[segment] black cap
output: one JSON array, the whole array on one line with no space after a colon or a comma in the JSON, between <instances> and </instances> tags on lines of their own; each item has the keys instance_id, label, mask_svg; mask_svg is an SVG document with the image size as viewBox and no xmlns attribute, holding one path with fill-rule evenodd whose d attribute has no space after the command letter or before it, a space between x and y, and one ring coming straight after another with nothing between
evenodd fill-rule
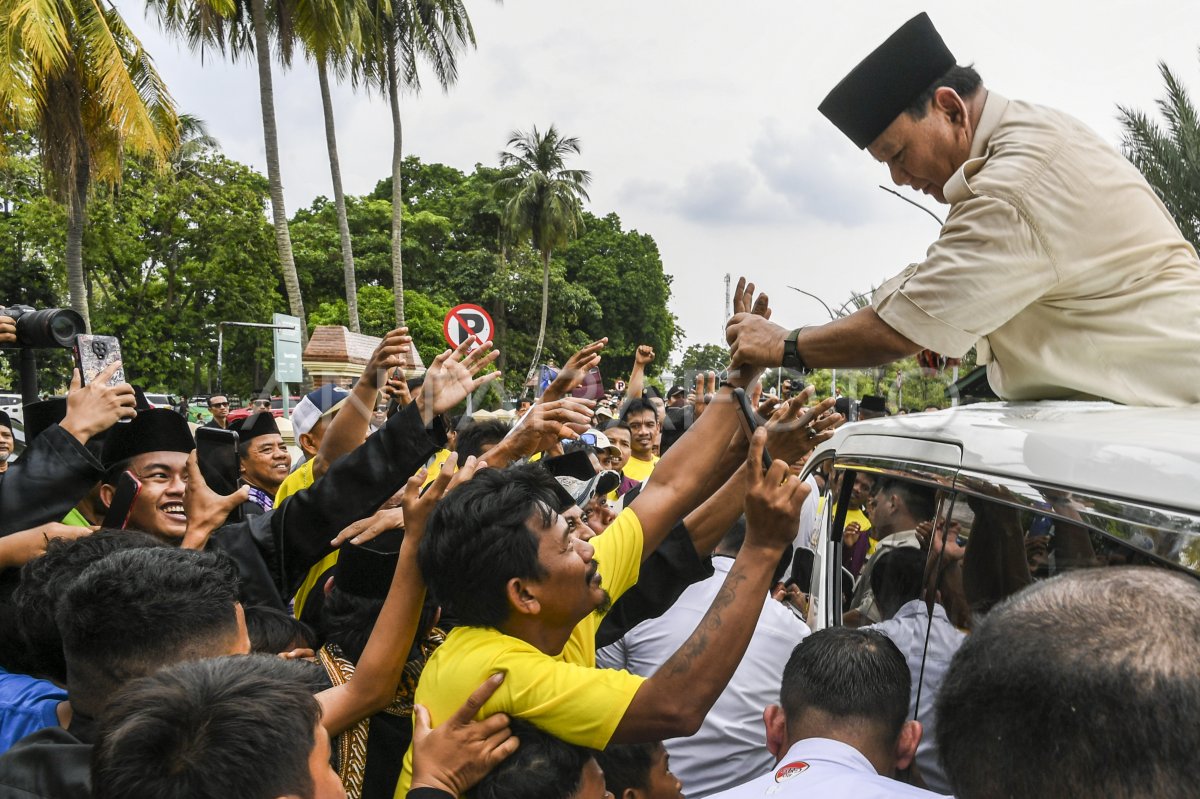
<instances>
[{"instance_id":1,"label":"black cap","mask_svg":"<svg viewBox=\"0 0 1200 799\"><path fill-rule=\"evenodd\" d=\"M239 436L239 442L243 443L260 436L271 434L280 435L279 430L273 414L267 411L253 413L246 417L238 420L231 424L228 428L236 431Z\"/></svg>"},{"instance_id":2,"label":"black cap","mask_svg":"<svg viewBox=\"0 0 1200 799\"><path fill-rule=\"evenodd\" d=\"M107 469L137 455L150 452L167 451L190 453L196 447L188 423L172 409L162 408L140 411L130 422L115 424L108 432L104 445L102 462Z\"/></svg>"},{"instance_id":3,"label":"black cap","mask_svg":"<svg viewBox=\"0 0 1200 799\"><path fill-rule=\"evenodd\" d=\"M821 103L818 109L861 149L866 148L923 92L956 64L956 60L944 43L927 14L923 12L908 21L846 75Z\"/></svg>"},{"instance_id":4,"label":"black cap","mask_svg":"<svg viewBox=\"0 0 1200 799\"><path fill-rule=\"evenodd\" d=\"M667 394L668 399L674 398L676 396L686 394L686 391L683 386L679 385L673 385L669 390Z\"/></svg>"},{"instance_id":5,"label":"black cap","mask_svg":"<svg viewBox=\"0 0 1200 799\"><path fill-rule=\"evenodd\" d=\"M345 544L340 548L334 572L334 585L336 589L356 596L372 599L385 599L393 579L405 530L399 528L383 532L375 538L361 545Z\"/></svg>"},{"instance_id":6,"label":"black cap","mask_svg":"<svg viewBox=\"0 0 1200 799\"><path fill-rule=\"evenodd\" d=\"M65 397L56 397L31 403L24 406L23 415L26 445L30 444L34 439L52 425L60 423L65 417L67 409L67 401Z\"/></svg>"},{"instance_id":7,"label":"black cap","mask_svg":"<svg viewBox=\"0 0 1200 799\"><path fill-rule=\"evenodd\" d=\"M884 397L873 395L864 395L861 399L859 405L861 411L881 413L887 413L886 401Z\"/></svg>"},{"instance_id":8,"label":"black cap","mask_svg":"<svg viewBox=\"0 0 1200 799\"><path fill-rule=\"evenodd\" d=\"M8 427L11 431L13 428L10 415L6 412L0 409L0 425Z\"/></svg>"}]
</instances>

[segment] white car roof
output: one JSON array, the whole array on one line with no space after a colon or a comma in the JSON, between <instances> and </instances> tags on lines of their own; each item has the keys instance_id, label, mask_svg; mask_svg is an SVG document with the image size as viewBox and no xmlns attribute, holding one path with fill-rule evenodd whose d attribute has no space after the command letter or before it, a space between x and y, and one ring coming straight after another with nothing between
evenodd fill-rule
<instances>
[{"instance_id":1,"label":"white car roof","mask_svg":"<svg viewBox=\"0 0 1200 799\"><path fill-rule=\"evenodd\" d=\"M900 453L913 453L909 460L1015 478L1161 506L1200 511L1200 405L1174 408L1129 407L1103 402L1048 401L1032 403L980 403L928 413L909 414L844 425L814 456L831 449L841 453L895 457Z\"/></svg>"}]
</instances>

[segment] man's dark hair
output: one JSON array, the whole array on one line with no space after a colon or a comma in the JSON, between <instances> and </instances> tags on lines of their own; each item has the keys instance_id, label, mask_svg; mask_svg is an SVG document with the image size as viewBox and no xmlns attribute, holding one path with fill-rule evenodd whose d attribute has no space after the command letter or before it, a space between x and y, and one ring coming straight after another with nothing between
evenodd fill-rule
<instances>
[{"instance_id":1,"label":"man's dark hair","mask_svg":"<svg viewBox=\"0 0 1200 799\"><path fill-rule=\"evenodd\" d=\"M910 671L903 656L893 642L883 633L865 628L828 627L812 634L795 647L784 669L780 698L789 727L801 719L805 712L814 710L830 716L838 723L857 724L865 721L877 726L890 743L898 737L908 714L911 685Z\"/></svg>"},{"instance_id":2,"label":"man's dark hair","mask_svg":"<svg viewBox=\"0 0 1200 799\"><path fill-rule=\"evenodd\" d=\"M238 601L236 569L225 555L162 547L130 549L112 553L88 567L69 585L58 604L56 616L61 635L73 705L78 691L81 699L101 703L130 680L144 676L173 663L212 656L237 630L235 605Z\"/></svg>"},{"instance_id":3,"label":"man's dark hair","mask_svg":"<svg viewBox=\"0 0 1200 799\"><path fill-rule=\"evenodd\" d=\"M53 539L48 542L45 554L25 564L20 571L20 580L12 599L19 621L20 634L25 650L25 662L30 672L65 685L67 677L62 638L56 617L57 607L67 587L91 564L114 552L127 549L165 547L165 543L151 535L140 531L106 528L77 539Z\"/></svg>"},{"instance_id":4,"label":"man's dark hair","mask_svg":"<svg viewBox=\"0 0 1200 799\"><path fill-rule=\"evenodd\" d=\"M309 625L284 611L270 606L248 606L243 609L252 652L276 655L297 648L317 649L318 644L316 634Z\"/></svg>"},{"instance_id":5,"label":"man's dark hair","mask_svg":"<svg viewBox=\"0 0 1200 799\"><path fill-rule=\"evenodd\" d=\"M542 527L550 526L558 502L555 478L539 464L527 464L501 469L485 469L439 502L430 517L427 532L419 547L419 565L432 593L463 625L497 627L508 617L507 582L514 578L537 580L545 575L538 559L539 538L528 526L531 518Z\"/></svg>"},{"instance_id":6,"label":"man's dark hair","mask_svg":"<svg viewBox=\"0 0 1200 799\"><path fill-rule=\"evenodd\" d=\"M620 420L627 423L629 416L635 413L651 412L657 421L657 411L654 405L645 399L639 398L634 398L627 401L620 411Z\"/></svg>"},{"instance_id":7,"label":"man's dark hair","mask_svg":"<svg viewBox=\"0 0 1200 799\"><path fill-rule=\"evenodd\" d=\"M616 799L620 799L626 789L647 790L649 786L650 772L655 760L655 756L663 749L661 742L634 744L610 745L604 750L596 752L595 756L604 774L606 788Z\"/></svg>"},{"instance_id":8,"label":"man's dark hair","mask_svg":"<svg viewBox=\"0 0 1200 799\"><path fill-rule=\"evenodd\" d=\"M896 479L888 479L876 486L872 494L879 496L894 494L902 500L911 516L918 521L927 521L933 519L936 511L936 490L907 481Z\"/></svg>"},{"instance_id":9,"label":"man's dark hair","mask_svg":"<svg viewBox=\"0 0 1200 799\"><path fill-rule=\"evenodd\" d=\"M338 588L335 581L334 587L322 606L319 622L320 640L337 646L345 657L356 664L360 658L386 600L359 596ZM422 608L409 659L422 659L422 645L436 621L439 609L437 604L427 596Z\"/></svg>"},{"instance_id":10,"label":"man's dark hair","mask_svg":"<svg viewBox=\"0 0 1200 799\"><path fill-rule=\"evenodd\" d=\"M955 656L937 700L937 738L941 759L957 795L966 799L1018 796L1194 797L1197 752L1200 747L1200 599L1200 586L1195 578L1152 567L1117 567L1076 571L1033 585L994 607L973 630Z\"/></svg>"},{"instance_id":11,"label":"man's dark hair","mask_svg":"<svg viewBox=\"0 0 1200 799\"><path fill-rule=\"evenodd\" d=\"M474 422L459 431L455 449L458 454L458 461L461 465L470 456L480 457L485 446L497 444L506 437L510 429L510 425L506 422L498 420L484 420Z\"/></svg>"},{"instance_id":12,"label":"man's dark hair","mask_svg":"<svg viewBox=\"0 0 1200 799\"><path fill-rule=\"evenodd\" d=\"M112 700L99 723L97 743L93 752L93 796L97 799L271 799L280 796L311 796L314 788L308 764L321 709L304 681L302 665L270 655L227 656L179 664L132 682Z\"/></svg>"},{"instance_id":13,"label":"man's dark hair","mask_svg":"<svg viewBox=\"0 0 1200 799\"><path fill-rule=\"evenodd\" d=\"M926 557L924 550L913 547L900 547L881 552L872 569L870 576L870 587L880 614L884 620L892 618L904 604L920 597L923 586Z\"/></svg>"},{"instance_id":14,"label":"man's dark hair","mask_svg":"<svg viewBox=\"0 0 1200 799\"><path fill-rule=\"evenodd\" d=\"M961 98L966 99L974 95L982 85L982 78L972 65L964 66L955 65L922 92L909 106L906 110L907 114L915 120L923 119L927 114L937 89L944 87L953 89Z\"/></svg>"},{"instance_id":15,"label":"man's dark hair","mask_svg":"<svg viewBox=\"0 0 1200 799\"><path fill-rule=\"evenodd\" d=\"M617 428L623 429L627 432L632 432L627 422L622 418L620 419L612 419L603 425L602 432Z\"/></svg>"},{"instance_id":16,"label":"man's dark hair","mask_svg":"<svg viewBox=\"0 0 1200 799\"><path fill-rule=\"evenodd\" d=\"M521 741L517 751L497 766L477 785L466 793L468 799L568 799L576 794L580 787L583 768L594 755L592 750L566 743L524 720L515 718L510 720L510 731Z\"/></svg>"}]
</instances>

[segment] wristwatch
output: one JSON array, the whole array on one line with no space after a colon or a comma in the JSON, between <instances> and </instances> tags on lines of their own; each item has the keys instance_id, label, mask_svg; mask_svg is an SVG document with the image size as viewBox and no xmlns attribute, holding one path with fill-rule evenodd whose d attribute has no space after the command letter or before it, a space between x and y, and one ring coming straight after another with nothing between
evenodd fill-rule
<instances>
[{"instance_id":1,"label":"wristwatch","mask_svg":"<svg viewBox=\"0 0 1200 799\"><path fill-rule=\"evenodd\" d=\"M783 359L781 365L783 367L796 370L802 373L808 373L810 370L798 350L797 343L798 334L805 328L801 327L790 331L785 339Z\"/></svg>"}]
</instances>

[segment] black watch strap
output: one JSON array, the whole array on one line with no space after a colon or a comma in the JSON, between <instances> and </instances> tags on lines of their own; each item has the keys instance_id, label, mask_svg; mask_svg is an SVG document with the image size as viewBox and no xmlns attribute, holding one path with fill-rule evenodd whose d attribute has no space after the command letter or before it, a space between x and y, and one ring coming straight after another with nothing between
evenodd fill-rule
<instances>
[{"instance_id":1,"label":"black watch strap","mask_svg":"<svg viewBox=\"0 0 1200 799\"><path fill-rule=\"evenodd\" d=\"M798 328L790 331L785 339L784 352L781 367L797 370L806 374L809 370L807 365L798 350L797 343L797 339L799 334L803 328Z\"/></svg>"}]
</instances>

